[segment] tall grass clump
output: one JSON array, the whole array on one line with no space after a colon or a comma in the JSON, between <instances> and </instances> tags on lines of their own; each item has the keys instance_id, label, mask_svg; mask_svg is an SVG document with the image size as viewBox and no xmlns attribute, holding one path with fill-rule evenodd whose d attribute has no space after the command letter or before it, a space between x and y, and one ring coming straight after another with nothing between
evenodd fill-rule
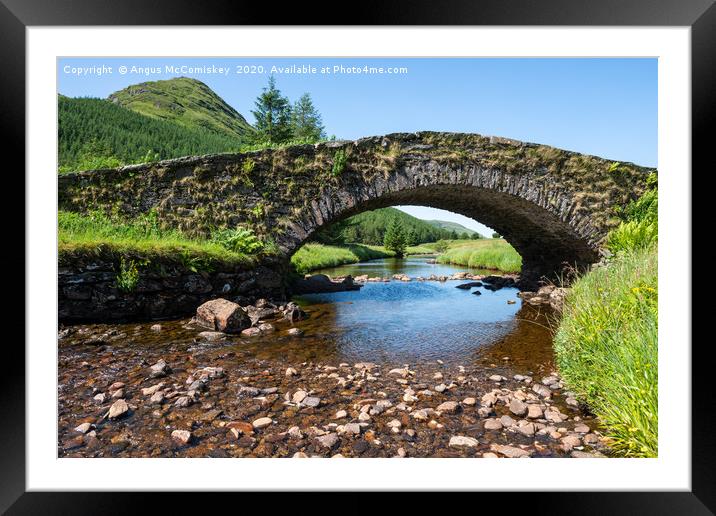
<instances>
[{"instance_id":1,"label":"tall grass clump","mask_svg":"<svg viewBox=\"0 0 716 516\"><path fill-rule=\"evenodd\" d=\"M600 419L613 443L613 448L626 456L656 456L658 445L658 400L657 339L658 317L657 248L651 247L623 255L606 267L598 268L575 281L567 297L561 321L554 342L558 366L564 380Z\"/></svg>"},{"instance_id":2,"label":"tall grass clump","mask_svg":"<svg viewBox=\"0 0 716 516\"><path fill-rule=\"evenodd\" d=\"M617 211L623 222L607 236L607 247L614 254L605 267L597 268L576 280L566 298L562 315L554 341L558 367L565 381L601 420L616 452L625 456L654 457L658 455L658 230L658 194L654 177L651 188L637 200Z\"/></svg>"},{"instance_id":3,"label":"tall grass clump","mask_svg":"<svg viewBox=\"0 0 716 516\"><path fill-rule=\"evenodd\" d=\"M520 272L522 265L521 255L508 243L501 239L481 239L472 241L455 242L442 254L436 259L440 263L456 264L475 268L492 269L504 272Z\"/></svg>"}]
</instances>

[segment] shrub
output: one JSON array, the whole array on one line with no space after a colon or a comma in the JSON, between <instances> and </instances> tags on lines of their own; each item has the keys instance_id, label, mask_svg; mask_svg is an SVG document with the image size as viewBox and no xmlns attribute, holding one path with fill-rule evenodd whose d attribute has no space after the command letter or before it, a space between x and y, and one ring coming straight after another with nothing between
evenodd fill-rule
<instances>
[{"instance_id":1,"label":"shrub","mask_svg":"<svg viewBox=\"0 0 716 516\"><path fill-rule=\"evenodd\" d=\"M241 228L224 229L214 232L211 237L211 241L220 245L230 251L239 253L252 254L259 253L263 248L263 244L250 229Z\"/></svg>"},{"instance_id":2,"label":"shrub","mask_svg":"<svg viewBox=\"0 0 716 516\"><path fill-rule=\"evenodd\" d=\"M120 270L116 277L117 288L124 292L130 292L134 291L138 283L139 275L139 271L137 265L134 260L126 260L123 256L120 259Z\"/></svg>"},{"instance_id":3,"label":"shrub","mask_svg":"<svg viewBox=\"0 0 716 516\"><path fill-rule=\"evenodd\" d=\"M344 171L347 162L347 158L344 150L337 150L334 156L332 170L332 176L337 177Z\"/></svg>"}]
</instances>

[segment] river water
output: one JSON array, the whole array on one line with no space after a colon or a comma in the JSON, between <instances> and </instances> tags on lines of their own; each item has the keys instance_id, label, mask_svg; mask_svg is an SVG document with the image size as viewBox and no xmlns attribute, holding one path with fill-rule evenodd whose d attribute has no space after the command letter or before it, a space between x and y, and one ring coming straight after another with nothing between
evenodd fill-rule
<instances>
[{"instance_id":1,"label":"river water","mask_svg":"<svg viewBox=\"0 0 716 516\"><path fill-rule=\"evenodd\" d=\"M293 324L304 332L300 339L286 334L292 324L274 320L276 331L256 337L228 336L220 342L206 342L188 319L161 322L161 330L149 323L75 326L63 329L58 355L59 406L58 455L84 457L290 457L297 453L312 456L483 456L528 453L532 456L564 456L601 450L602 438L594 433L598 422L572 402L551 378L555 370L550 327L555 317L548 309L523 304L515 289L455 288L471 280L369 282L357 291L305 295L294 298L310 316ZM467 271L477 275L490 272L431 263L427 256L372 261L319 271L334 276L345 275L379 277L406 274L413 278ZM176 406L206 367L222 368L220 376L210 379L200 392L189 392L189 406ZM514 413L510 404L515 398L540 409L540 417ZM164 360L172 369L164 378L149 378L149 365ZM129 410L116 420L107 418L108 409L119 399L127 400ZM191 431L191 442L182 445L170 436L174 429ZM317 407L294 401L301 390L319 402ZM162 382L159 402L141 391ZM457 410L430 412L443 402L457 402ZM362 406L382 399L391 406L365 411ZM272 420L268 428L251 429L251 423L263 417ZM485 423L505 417L502 429L485 428ZM540 394L533 389L544 378L553 385ZM454 436L471 437L469 445L451 445ZM486 405L480 399L492 392L499 399ZM75 429L88 422L87 434ZM507 446L509 450L496 451L493 446ZM427 409L427 418L415 417Z\"/></svg>"}]
</instances>

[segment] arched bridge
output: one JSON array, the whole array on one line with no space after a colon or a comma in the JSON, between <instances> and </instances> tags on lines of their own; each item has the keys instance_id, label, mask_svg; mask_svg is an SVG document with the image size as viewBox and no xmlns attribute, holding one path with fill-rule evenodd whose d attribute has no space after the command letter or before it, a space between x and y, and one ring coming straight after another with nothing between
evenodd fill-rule
<instances>
[{"instance_id":1,"label":"arched bridge","mask_svg":"<svg viewBox=\"0 0 716 516\"><path fill-rule=\"evenodd\" d=\"M571 152L547 146L473 134L422 132L393 134L357 140L304 145L239 154L225 154L183 158L116 169L73 173L59 176L59 208L74 211L105 209L132 216L154 210L161 222L191 233L207 233L214 227L249 225L262 237L273 239L286 259L320 228L363 211L394 205L424 205L460 213L492 227L509 241L523 257L523 278L553 277L566 264L580 268L598 260L605 236L616 223L614 209L643 193L651 169Z\"/></svg>"}]
</instances>

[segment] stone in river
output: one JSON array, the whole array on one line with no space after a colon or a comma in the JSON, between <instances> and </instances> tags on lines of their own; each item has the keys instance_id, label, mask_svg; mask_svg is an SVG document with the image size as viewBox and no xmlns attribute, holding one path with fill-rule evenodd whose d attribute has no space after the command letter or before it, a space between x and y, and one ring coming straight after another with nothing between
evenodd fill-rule
<instances>
[{"instance_id":1,"label":"stone in river","mask_svg":"<svg viewBox=\"0 0 716 516\"><path fill-rule=\"evenodd\" d=\"M448 401L439 405L436 410L442 413L454 414L460 410L460 405L456 402L452 401Z\"/></svg>"},{"instance_id":2,"label":"stone in river","mask_svg":"<svg viewBox=\"0 0 716 516\"><path fill-rule=\"evenodd\" d=\"M496 382L501 382L506 380L507 379L503 376L495 374L496 375L491 375L489 378L489 380Z\"/></svg>"},{"instance_id":3,"label":"stone in river","mask_svg":"<svg viewBox=\"0 0 716 516\"><path fill-rule=\"evenodd\" d=\"M344 431L349 434L358 435L360 435L362 428L358 423L349 423L344 426Z\"/></svg>"},{"instance_id":4,"label":"stone in river","mask_svg":"<svg viewBox=\"0 0 716 516\"><path fill-rule=\"evenodd\" d=\"M212 331L202 331L197 336L202 339L206 340L208 342L219 342L225 340L228 335L222 332Z\"/></svg>"},{"instance_id":5,"label":"stone in river","mask_svg":"<svg viewBox=\"0 0 716 516\"><path fill-rule=\"evenodd\" d=\"M581 424L574 427L575 432L584 434L589 433L590 429L587 425Z\"/></svg>"},{"instance_id":6,"label":"stone in river","mask_svg":"<svg viewBox=\"0 0 716 516\"><path fill-rule=\"evenodd\" d=\"M487 419L484 424L484 428L487 430L500 430L504 427L503 426L500 420L495 418L490 418L492 419Z\"/></svg>"},{"instance_id":7,"label":"stone in river","mask_svg":"<svg viewBox=\"0 0 716 516\"><path fill-rule=\"evenodd\" d=\"M150 371L150 378L157 378L166 376L167 374L171 372L171 369L166 362L162 358L158 362L151 366Z\"/></svg>"},{"instance_id":8,"label":"stone in river","mask_svg":"<svg viewBox=\"0 0 716 516\"><path fill-rule=\"evenodd\" d=\"M540 396L547 398L551 396L551 390L547 387L541 384L537 383L533 385L532 390L537 394Z\"/></svg>"},{"instance_id":9,"label":"stone in river","mask_svg":"<svg viewBox=\"0 0 716 516\"><path fill-rule=\"evenodd\" d=\"M317 443L321 446L325 448L331 449L335 447L338 443L339 439L337 433L329 433L324 435L323 435L316 438Z\"/></svg>"},{"instance_id":10,"label":"stone in river","mask_svg":"<svg viewBox=\"0 0 716 516\"><path fill-rule=\"evenodd\" d=\"M493 452L496 452L510 458L520 458L529 457L531 454L527 451L516 447L496 444L492 444L490 448Z\"/></svg>"},{"instance_id":11,"label":"stone in river","mask_svg":"<svg viewBox=\"0 0 716 516\"><path fill-rule=\"evenodd\" d=\"M158 391L160 392L155 392L150 398L149 402L152 404L160 404L164 401L165 397L163 393L164 392Z\"/></svg>"},{"instance_id":12,"label":"stone in river","mask_svg":"<svg viewBox=\"0 0 716 516\"><path fill-rule=\"evenodd\" d=\"M259 330L264 333L269 333L275 331L275 327L271 324L269 323L260 323L258 327Z\"/></svg>"},{"instance_id":13,"label":"stone in river","mask_svg":"<svg viewBox=\"0 0 716 516\"><path fill-rule=\"evenodd\" d=\"M535 427L534 423L529 422L525 420L521 420L518 425L517 429L520 434L527 436L531 436L535 434Z\"/></svg>"},{"instance_id":14,"label":"stone in river","mask_svg":"<svg viewBox=\"0 0 716 516\"><path fill-rule=\"evenodd\" d=\"M124 399L119 399L109 408L108 415L109 419L117 419L125 415L129 410L128 405Z\"/></svg>"},{"instance_id":15,"label":"stone in river","mask_svg":"<svg viewBox=\"0 0 716 516\"><path fill-rule=\"evenodd\" d=\"M148 396L152 395L162 388L165 384L162 382L151 387L142 389L142 393L144 396Z\"/></svg>"},{"instance_id":16,"label":"stone in river","mask_svg":"<svg viewBox=\"0 0 716 516\"><path fill-rule=\"evenodd\" d=\"M340 411L337 411L334 417L334 419L343 419L343 418L347 417L347 411L343 410L338 410Z\"/></svg>"},{"instance_id":17,"label":"stone in river","mask_svg":"<svg viewBox=\"0 0 716 516\"><path fill-rule=\"evenodd\" d=\"M300 452L293 453L295 454L291 457L294 458L309 458L307 454L299 451Z\"/></svg>"},{"instance_id":18,"label":"stone in river","mask_svg":"<svg viewBox=\"0 0 716 516\"><path fill-rule=\"evenodd\" d=\"M474 295L482 295L481 291L477 290L476 290L471 293Z\"/></svg>"},{"instance_id":19,"label":"stone in river","mask_svg":"<svg viewBox=\"0 0 716 516\"><path fill-rule=\"evenodd\" d=\"M171 434L172 439L176 442L181 445L186 445L191 441L192 437L192 433L186 430L174 430Z\"/></svg>"},{"instance_id":20,"label":"stone in river","mask_svg":"<svg viewBox=\"0 0 716 516\"><path fill-rule=\"evenodd\" d=\"M478 446L478 441L473 438L465 436L451 436L449 443L449 447L456 448L470 448Z\"/></svg>"},{"instance_id":21,"label":"stone in river","mask_svg":"<svg viewBox=\"0 0 716 516\"><path fill-rule=\"evenodd\" d=\"M99 393L93 397L93 400L101 404L102 403L104 403L106 399L106 394L104 393Z\"/></svg>"},{"instance_id":22,"label":"stone in river","mask_svg":"<svg viewBox=\"0 0 716 516\"><path fill-rule=\"evenodd\" d=\"M82 434L86 434L88 432L92 429L92 424L87 422L85 422L76 427L74 430Z\"/></svg>"},{"instance_id":23,"label":"stone in river","mask_svg":"<svg viewBox=\"0 0 716 516\"><path fill-rule=\"evenodd\" d=\"M472 406L476 405L476 399L473 397L467 397L469 398L465 398L462 403L467 406Z\"/></svg>"},{"instance_id":24,"label":"stone in river","mask_svg":"<svg viewBox=\"0 0 716 516\"><path fill-rule=\"evenodd\" d=\"M292 367L290 367L286 369L285 374L286 377L289 377L298 375L298 373L296 369Z\"/></svg>"},{"instance_id":25,"label":"stone in river","mask_svg":"<svg viewBox=\"0 0 716 516\"><path fill-rule=\"evenodd\" d=\"M290 328L287 332L288 335L298 337L298 336L302 336L304 334L303 330L302 330L298 328Z\"/></svg>"},{"instance_id":26,"label":"stone in river","mask_svg":"<svg viewBox=\"0 0 716 516\"><path fill-rule=\"evenodd\" d=\"M302 390L298 390L293 394L292 398L292 402L295 403L300 403L307 397L307 393L306 392Z\"/></svg>"},{"instance_id":27,"label":"stone in river","mask_svg":"<svg viewBox=\"0 0 716 516\"><path fill-rule=\"evenodd\" d=\"M525 416L528 411L528 405L523 402L517 399L512 399L509 406L510 412L520 417Z\"/></svg>"},{"instance_id":28,"label":"stone in river","mask_svg":"<svg viewBox=\"0 0 716 516\"><path fill-rule=\"evenodd\" d=\"M271 425L273 421L272 420L271 418L267 417L263 417L253 421L252 425L254 429L260 429L265 428Z\"/></svg>"},{"instance_id":29,"label":"stone in river","mask_svg":"<svg viewBox=\"0 0 716 516\"><path fill-rule=\"evenodd\" d=\"M192 402L191 398L187 396L182 396L178 397L174 404L175 407L180 408L184 408L189 406Z\"/></svg>"},{"instance_id":30,"label":"stone in river","mask_svg":"<svg viewBox=\"0 0 716 516\"><path fill-rule=\"evenodd\" d=\"M309 407L317 407L320 403L320 398L316 397L305 397L301 403L301 405Z\"/></svg>"},{"instance_id":31,"label":"stone in river","mask_svg":"<svg viewBox=\"0 0 716 516\"><path fill-rule=\"evenodd\" d=\"M255 327L251 327L245 329L240 332L242 337L255 337L260 335L261 334L261 330L259 328Z\"/></svg>"},{"instance_id":32,"label":"stone in river","mask_svg":"<svg viewBox=\"0 0 716 516\"><path fill-rule=\"evenodd\" d=\"M197 308L195 319L196 323L212 330L227 333L237 333L246 328L251 327L251 321L245 310L239 305L228 300L219 298L208 301Z\"/></svg>"}]
</instances>

